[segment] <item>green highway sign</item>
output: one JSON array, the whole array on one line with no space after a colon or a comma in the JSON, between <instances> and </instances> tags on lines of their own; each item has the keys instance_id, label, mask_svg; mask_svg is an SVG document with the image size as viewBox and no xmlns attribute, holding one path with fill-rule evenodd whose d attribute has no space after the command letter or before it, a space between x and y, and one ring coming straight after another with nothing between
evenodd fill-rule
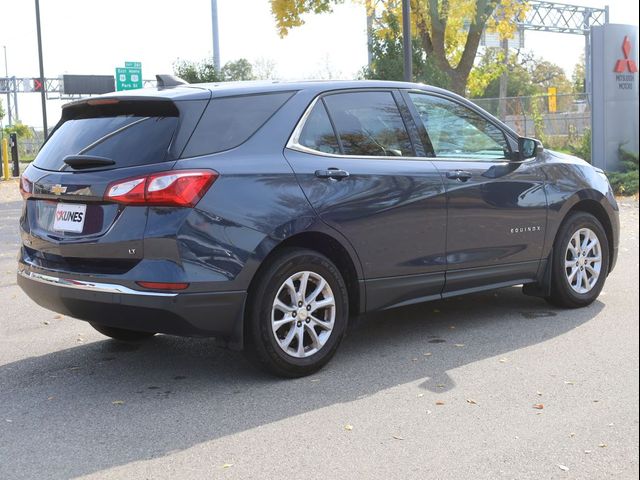
<instances>
[{"instance_id":1,"label":"green highway sign","mask_svg":"<svg viewBox=\"0 0 640 480\"><path fill-rule=\"evenodd\" d=\"M125 62L125 67L116 67L115 80L116 91L139 89L143 87L141 64L140 62Z\"/></svg>"}]
</instances>

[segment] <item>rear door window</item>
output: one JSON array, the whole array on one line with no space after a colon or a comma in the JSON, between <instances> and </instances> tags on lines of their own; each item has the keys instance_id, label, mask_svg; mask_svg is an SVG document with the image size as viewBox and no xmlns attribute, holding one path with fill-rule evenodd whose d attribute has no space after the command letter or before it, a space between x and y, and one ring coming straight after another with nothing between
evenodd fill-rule
<instances>
[{"instance_id":1,"label":"rear door window","mask_svg":"<svg viewBox=\"0 0 640 480\"><path fill-rule=\"evenodd\" d=\"M213 98L210 102L182 155L184 157L190 157L220 152L234 148L242 144L264 125L269 118L292 96L294 92L276 92L269 93Z\"/></svg>"},{"instance_id":2,"label":"rear door window","mask_svg":"<svg viewBox=\"0 0 640 480\"><path fill-rule=\"evenodd\" d=\"M366 91L326 95L324 100L342 145L345 155L358 156L414 156L414 151L409 136L400 112L391 92L383 91Z\"/></svg>"},{"instance_id":3,"label":"rear door window","mask_svg":"<svg viewBox=\"0 0 640 480\"><path fill-rule=\"evenodd\" d=\"M70 169L64 162L64 158L69 155L87 155L105 157L114 161L116 168L128 167L161 162L167 160L167 152L178 123L178 117L151 117L131 114L132 115L121 115L70 119L61 124L42 148L33 164L41 169L56 171Z\"/></svg>"}]
</instances>

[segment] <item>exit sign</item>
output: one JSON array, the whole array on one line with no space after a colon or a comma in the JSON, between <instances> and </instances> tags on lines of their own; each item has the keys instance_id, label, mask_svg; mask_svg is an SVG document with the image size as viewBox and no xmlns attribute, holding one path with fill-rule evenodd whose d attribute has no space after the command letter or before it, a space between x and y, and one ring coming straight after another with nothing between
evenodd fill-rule
<instances>
[{"instance_id":1,"label":"exit sign","mask_svg":"<svg viewBox=\"0 0 640 480\"><path fill-rule=\"evenodd\" d=\"M117 67L115 71L115 81L116 91L130 90L143 88L141 62L125 62L125 67Z\"/></svg>"}]
</instances>

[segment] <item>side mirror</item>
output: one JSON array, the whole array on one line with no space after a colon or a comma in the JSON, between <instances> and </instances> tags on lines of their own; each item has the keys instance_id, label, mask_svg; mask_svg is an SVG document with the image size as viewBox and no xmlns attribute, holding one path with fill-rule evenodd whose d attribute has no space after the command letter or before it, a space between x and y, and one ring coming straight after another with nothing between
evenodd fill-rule
<instances>
[{"instance_id":1,"label":"side mirror","mask_svg":"<svg viewBox=\"0 0 640 480\"><path fill-rule=\"evenodd\" d=\"M518 140L518 160L524 160L536 157L539 154L544 150L542 143L536 139L524 137L520 137Z\"/></svg>"}]
</instances>

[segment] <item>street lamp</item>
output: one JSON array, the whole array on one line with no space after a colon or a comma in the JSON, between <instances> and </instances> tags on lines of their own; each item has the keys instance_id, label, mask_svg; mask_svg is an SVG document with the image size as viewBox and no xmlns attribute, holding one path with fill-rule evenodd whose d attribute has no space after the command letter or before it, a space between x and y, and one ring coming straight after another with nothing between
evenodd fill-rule
<instances>
[{"instance_id":1,"label":"street lamp","mask_svg":"<svg viewBox=\"0 0 640 480\"><path fill-rule=\"evenodd\" d=\"M41 32L40 17L39 0L35 0L36 25L37 31L38 52L39 58L39 66L40 78L42 82L41 96L42 112L43 123L44 139L46 140L48 133L47 121L46 104L46 83L44 73L42 47Z\"/></svg>"}]
</instances>

